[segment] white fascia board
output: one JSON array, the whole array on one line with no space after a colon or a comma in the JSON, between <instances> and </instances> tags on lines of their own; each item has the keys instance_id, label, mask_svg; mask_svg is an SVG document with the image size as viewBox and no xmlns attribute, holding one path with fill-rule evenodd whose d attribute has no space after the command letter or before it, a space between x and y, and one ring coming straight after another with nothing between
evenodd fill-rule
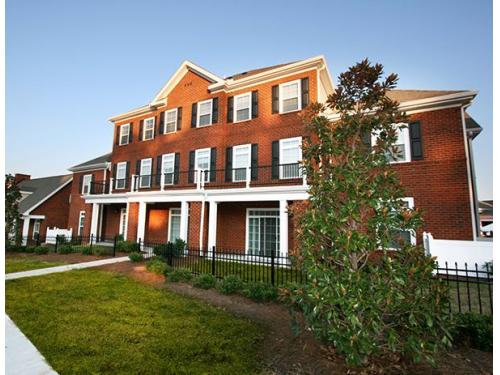
<instances>
[{"instance_id":1,"label":"white fascia board","mask_svg":"<svg viewBox=\"0 0 500 375\"><path fill-rule=\"evenodd\" d=\"M32 210L33 210L49 199L54 195L61 190L70 183L72 182L73 178L70 178L69 180L60 186L49 194L43 199L36 204L31 207L23 213L21 214L24 216L28 216Z\"/></svg>"},{"instance_id":2,"label":"white fascia board","mask_svg":"<svg viewBox=\"0 0 500 375\"><path fill-rule=\"evenodd\" d=\"M140 115L152 112L157 108L155 107L151 107L150 105L147 105L140 107L127 112L122 113L111 117L107 119L112 123L114 123L118 121L124 120L131 117Z\"/></svg>"},{"instance_id":3,"label":"white fascia board","mask_svg":"<svg viewBox=\"0 0 500 375\"><path fill-rule=\"evenodd\" d=\"M104 162L106 163L101 163L84 166L78 167L72 167L67 170L76 173L87 171L93 171L100 170L109 169L111 164L110 162Z\"/></svg>"}]
</instances>

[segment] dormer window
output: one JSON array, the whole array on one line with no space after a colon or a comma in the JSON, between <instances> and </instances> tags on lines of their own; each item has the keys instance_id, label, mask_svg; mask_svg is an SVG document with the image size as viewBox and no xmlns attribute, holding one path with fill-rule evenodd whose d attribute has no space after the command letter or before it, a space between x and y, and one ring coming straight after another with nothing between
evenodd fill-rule
<instances>
[{"instance_id":1,"label":"dormer window","mask_svg":"<svg viewBox=\"0 0 500 375\"><path fill-rule=\"evenodd\" d=\"M301 109L301 105L300 88L301 80L295 80L297 81L288 82L279 85L280 109L280 113L284 113L296 111Z\"/></svg>"},{"instance_id":2,"label":"dormer window","mask_svg":"<svg viewBox=\"0 0 500 375\"><path fill-rule=\"evenodd\" d=\"M125 124L120 126L119 145L126 145L129 143L130 125L131 124Z\"/></svg>"},{"instance_id":3,"label":"dormer window","mask_svg":"<svg viewBox=\"0 0 500 375\"><path fill-rule=\"evenodd\" d=\"M156 118L152 117L144 120L143 131L143 140L150 140L154 138L154 133L155 119Z\"/></svg>"},{"instance_id":4,"label":"dormer window","mask_svg":"<svg viewBox=\"0 0 500 375\"><path fill-rule=\"evenodd\" d=\"M208 99L210 100L203 101L198 103L198 112L197 127L201 127L209 125L212 123L212 99Z\"/></svg>"}]
</instances>

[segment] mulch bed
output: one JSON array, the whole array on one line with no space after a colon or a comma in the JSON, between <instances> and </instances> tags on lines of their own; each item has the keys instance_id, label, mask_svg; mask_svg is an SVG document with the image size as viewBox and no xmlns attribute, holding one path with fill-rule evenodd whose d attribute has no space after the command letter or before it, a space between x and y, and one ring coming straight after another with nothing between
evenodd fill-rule
<instances>
[{"instance_id":1,"label":"mulch bed","mask_svg":"<svg viewBox=\"0 0 500 375\"><path fill-rule=\"evenodd\" d=\"M51 253L38 255L33 253L10 252L6 252L5 255L6 258L29 258L32 260L37 260L51 262L64 262L69 264L73 264L105 259L108 258L112 258L112 256L106 256L84 255L80 253L61 254L55 253ZM126 256L129 254L123 253L116 253L116 257Z\"/></svg>"},{"instance_id":2,"label":"mulch bed","mask_svg":"<svg viewBox=\"0 0 500 375\"><path fill-rule=\"evenodd\" d=\"M354 374L373 373L374 371L348 369L341 358L317 342L309 332L305 332L296 337L292 333L290 316L286 306L276 303L257 303L241 296L229 296L223 295L214 290L206 290L195 288L188 284L180 283L166 283L164 276L148 272L143 264L139 263L124 262L98 267L101 269L122 274L157 288L165 288L177 293L197 298L209 304L219 307L236 315L257 322L265 327L266 335L262 343L262 351L267 369L273 374ZM386 370L382 373L434 374L452 375L465 374L492 374L492 353L484 352L468 348L455 348L451 351L444 354L439 358L437 369L427 364L420 364L407 369L395 368L390 371Z\"/></svg>"}]
</instances>

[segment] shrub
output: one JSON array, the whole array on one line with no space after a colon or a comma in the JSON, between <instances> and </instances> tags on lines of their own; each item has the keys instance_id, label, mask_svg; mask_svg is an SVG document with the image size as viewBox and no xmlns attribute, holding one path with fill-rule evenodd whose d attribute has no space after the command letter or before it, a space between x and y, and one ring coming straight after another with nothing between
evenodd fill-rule
<instances>
[{"instance_id":1,"label":"shrub","mask_svg":"<svg viewBox=\"0 0 500 375\"><path fill-rule=\"evenodd\" d=\"M157 245L153 248L153 252L156 256L160 256L167 259L169 251L171 251L173 255L174 247L174 245L170 242L169 242L165 244L161 244Z\"/></svg>"},{"instance_id":2,"label":"shrub","mask_svg":"<svg viewBox=\"0 0 500 375\"><path fill-rule=\"evenodd\" d=\"M140 262L144 260L144 257L142 253L136 252L132 252L130 253L129 254L129 259L133 262Z\"/></svg>"},{"instance_id":3,"label":"shrub","mask_svg":"<svg viewBox=\"0 0 500 375\"><path fill-rule=\"evenodd\" d=\"M169 276L173 271L173 267L165 263L164 268L163 274L164 276L169 277Z\"/></svg>"},{"instance_id":4,"label":"shrub","mask_svg":"<svg viewBox=\"0 0 500 375\"><path fill-rule=\"evenodd\" d=\"M217 284L217 288L221 293L226 294L233 294L237 293L242 290L244 284L240 278L238 276L234 275L228 275L222 280Z\"/></svg>"},{"instance_id":5,"label":"shrub","mask_svg":"<svg viewBox=\"0 0 500 375\"><path fill-rule=\"evenodd\" d=\"M81 251L82 255L92 255L92 249L88 246L84 246L86 247L81 247Z\"/></svg>"},{"instance_id":6,"label":"shrub","mask_svg":"<svg viewBox=\"0 0 500 375\"><path fill-rule=\"evenodd\" d=\"M65 245L58 246L57 252L60 254L69 254L74 252L72 245L68 244L63 244Z\"/></svg>"},{"instance_id":7,"label":"shrub","mask_svg":"<svg viewBox=\"0 0 500 375\"><path fill-rule=\"evenodd\" d=\"M170 271L172 272L168 272L167 275L168 280L172 282L186 282L190 281L192 277L192 272L188 269L182 268L178 268L176 269Z\"/></svg>"},{"instance_id":8,"label":"shrub","mask_svg":"<svg viewBox=\"0 0 500 375\"><path fill-rule=\"evenodd\" d=\"M97 256L101 256L108 255L110 250L106 247L102 246L98 246L94 245L93 247L92 245L92 253Z\"/></svg>"},{"instance_id":9,"label":"shrub","mask_svg":"<svg viewBox=\"0 0 500 375\"><path fill-rule=\"evenodd\" d=\"M49 250L49 248L48 247L40 246L36 246L34 249L34 253L40 255L44 254L48 254Z\"/></svg>"},{"instance_id":10,"label":"shrub","mask_svg":"<svg viewBox=\"0 0 500 375\"><path fill-rule=\"evenodd\" d=\"M11 244L9 244L6 249L6 251L13 252L26 252L26 246Z\"/></svg>"},{"instance_id":11,"label":"shrub","mask_svg":"<svg viewBox=\"0 0 500 375\"><path fill-rule=\"evenodd\" d=\"M278 295L278 289L270 284L262 282L249 282L244 285L243 290L243 295L255 301L260 302L269 301L277 299Z\"/></svg>"},{"instance_id":12,"label":"shrub","mask_svg":"<svg viewBox=\"0 0 500 375\"><path fill-rule=\"evenodd\" d=\"M492 351L493 345L493 320L491 316L482 315L471 313L465 313L461 314L454 314L453 321L454 324L451 330L451 334L455 343L467 343L473 348L485 351Z\"/></svg>"},{"instance_id":13,"label":"shrub","mask_svg":"<svg viewBox=\"0 0 500 375\"><path fill-rule=\"evenodd\" d=\"M147 270L156 274L162 275L165 271L167 264L158 257L154 257L148 261L146 265Z\"/></svg>"},{"instance_id":14,"label":"shrub","mask_svg":"<svg viewBox=\"0 0 500 375\"><path fill-rule=\"evenodd\" d=\"M35 251L35 247L37 246L28 246L24 247L24 252L27 253L34 253Z\"/></svg>"},{"instance_id":15,"label":"shrub","mask_svg":"<svg viewBox=\"0 0 500 375\"><path fill-rule=\"evenodd\" d=\"M203 273L194 278L193 285L198 288L205 289L209 289L215 287L216 283L216 277L211 274Z\"/></svg>"},{"instance_id":16,"label":"shrub","mask_svg":"<svg viewBox=\"0 0 500 375\"><path fill-rule=\"evenodd\" d=\"M140 250L140 245L137 243L130 241L118 241L116 244L116 251L121 252L129 253L134 252L139 252Z\"/></svg>"},{"instance_id":17,"label":"shrub","mask_svg":"<svg viewBox=\"0 0 500 375\"><path fill-rule=\"evenodd\" d=\"M175 240L174 245L174 255L178 257L183 256L186 248L186 243L183 239L179 238Z\"/></svg>"}]
</instances>

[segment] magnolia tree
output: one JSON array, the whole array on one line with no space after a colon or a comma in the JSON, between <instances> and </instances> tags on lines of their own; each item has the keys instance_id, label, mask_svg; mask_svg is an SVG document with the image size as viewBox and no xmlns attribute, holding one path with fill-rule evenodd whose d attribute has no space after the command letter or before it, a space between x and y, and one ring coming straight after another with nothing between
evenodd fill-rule
<instances>
[{"instance_id":1,"label":"magnolia tree","mask_svg":"<svg viewBox=\"0 0 500 375\"><path fill-rule=\"evenodd\" d=\"M19 229L20 217L18 207L18 203L21 197L18 186L15 182L14 176L9 174L5 176L5 238L6 244L10 243L14 239L17 243L20 240L19 235Z\"/></svg>"},{"instance_id":2,"label":"magnolia tree","mask_svg":"<svg viewBox=\"0 0 500 375\"><path fill-rule=\"evenodd\" d=\"M382 65L373 65L364 60L340 75L337 90L329 96L326 106L313 103L305 120L310 135L303 144L303 162L310 186L310 200L302 206L296 206L294 214L298 231L301 263L308 276L307 283L291 291L290 300L294 307L303 311L308 326L320 340L333 346L350 364L366 365L378 357L419 360L424 358L432 362L436 351L450 343L447 331L445 287L432 277L433 260L425 256L422 248L402 240L405 233L415 233L422 222L420 213L408 207L403 200L405 193L394 169L390 167L389 160L399 151L394 145L397 139L397 125L405 121L405 115L398 110L398 103L388 98L386 92L396 86L397 76L393 74L384 79ZM325 115L326 109L332 115L329 120ZM373 134L376 141L370 142Z\"/></svg>"}]
</instances>

